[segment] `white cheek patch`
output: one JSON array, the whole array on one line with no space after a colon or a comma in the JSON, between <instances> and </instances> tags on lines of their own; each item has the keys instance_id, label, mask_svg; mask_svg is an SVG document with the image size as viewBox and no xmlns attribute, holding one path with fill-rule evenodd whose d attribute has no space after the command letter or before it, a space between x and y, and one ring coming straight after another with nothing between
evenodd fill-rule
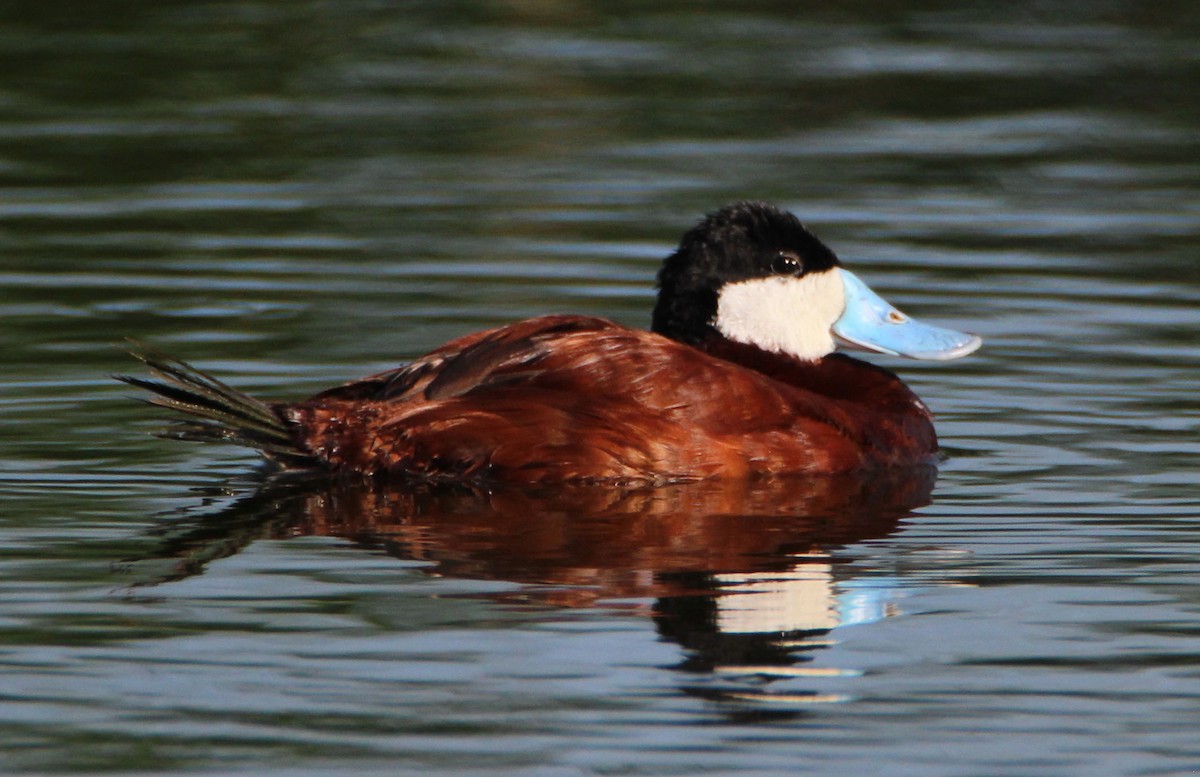
<instances>
[{"instance_id":1,"label":"white cheek patch","mask_svg":"<svg viewBox=\"0 0 1200 777\"><path fill-rule=\"evenodd\" d=\"M753 345L771 352L787 353L805 360L815 360L831 353L837 348L830 329L845 310L845 293L839 269L831 269L798 277L771 277L726 284L719 293L717 311L713 324L722 335L733 341Z\"/></svg>"}]
</instances>

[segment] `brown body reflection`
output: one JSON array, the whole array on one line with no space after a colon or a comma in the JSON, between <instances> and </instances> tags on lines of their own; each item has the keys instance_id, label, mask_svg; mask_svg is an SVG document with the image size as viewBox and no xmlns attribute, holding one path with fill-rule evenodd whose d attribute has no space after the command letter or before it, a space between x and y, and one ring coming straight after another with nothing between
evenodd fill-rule
<instances>
[{"instance_id":1,"label":"brown body reflection","mask_svg":"<svg viewBox=\"0 0 1200 777\"><path fill-rule=\"evenodd\" d=\"M338 537L403 558L430 562L430 573L531 584L524 595L555 606L587 606L604 599L654 598L653 616L660 633L688 650L682 669L705 672L758 664L781 667L803 660L797 652L819 644L810 639L839 625L833 588L840 572L834 550L846 544L890 534L911 510L928 502L936 472L928 468L859 476L737 482L702 482L650 489L569 488L480 491L337 483L268 485L208 515L165 520L155 532L161 536L156 550L128 564L133 586L152 585L200 573L209 561L233 554L258 539L314 535Z\"/></svg>"},{"instance_id":2,"label":"brown body reflection","mask_svg":"<svg viewBox=\"0 0 1200 777\"><path fill-rule=\"evenodd\" d=\"M255 540L302 536L338 536L403 558L433 562L432 572L452 576L587 589L565 593L559 604L586 604L600 598L663 595L663 581L682 573L716 574L784 569L800 555L889 534L907 512L928 502L936 472L927 468L865 476L728 482L709 481L643 489L616 489L588 486L547 489L478 490L333 483L270 484L212 514L164 521L156 531L163 543L134 566L135 585L162 583L201 572L206 562L233 554ZM155 571L152 559L170 562Z\"/></svg>"}]
</instances>

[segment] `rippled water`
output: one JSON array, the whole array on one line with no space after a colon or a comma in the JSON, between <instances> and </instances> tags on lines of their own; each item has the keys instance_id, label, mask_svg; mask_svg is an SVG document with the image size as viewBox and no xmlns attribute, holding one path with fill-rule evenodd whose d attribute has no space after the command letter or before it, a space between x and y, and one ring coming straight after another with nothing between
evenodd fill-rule
<instances>
[{"instance_id":1,"label":"rippled water","mask_svg":"<svg viewBox=\"0 0 1200 777\"><path fill-rule=\"evenodd\" d=\"M0 771L52 773L461 774L1179 774L1200 770L1200 507L1197 503L1200 330L1200 19L1193 3L844 4L502 3L74 2L0 10ZM948 457L935 484L914 481L733 494L700 486L629 494L454 494L298 489L253 492L250 455L149 438L153 415L107 375L135 368L112 344L134 335L182 355L265 397L291 397L396 364L464 331L548 311L582 311L645 324L657 262L699 214L740 196L771 200L796 211L878 290L912 313L985 336L980 354L951 364L892 363L934 409Z\"/></svg>"}]
</instances>

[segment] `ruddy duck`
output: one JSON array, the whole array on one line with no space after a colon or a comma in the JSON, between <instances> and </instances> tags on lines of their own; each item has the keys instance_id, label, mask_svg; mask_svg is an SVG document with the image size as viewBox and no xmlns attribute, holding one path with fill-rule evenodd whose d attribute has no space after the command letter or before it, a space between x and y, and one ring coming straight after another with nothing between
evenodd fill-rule
<instances>
[{"instance_id":1,"label":"ruddy duck","mask_svg":"<svg viewBox=\"0 0 1200 777\"><path fill-rule=\"evenodd\" d=\"M599 318L570 315L543 316L458 338L407 365L290 403L265 404L176 359L144 348L133 353L149 366L155 379L120 376L121 381L153 391L152 402L187 415L161 434L176 439L232 443L252 447L283 468L442 482L657 484L695 479L824 474L931 463L939 450L929 410L892 372L836 352L837 345L920 359L946 360L968 355L981 345L980 337L915 322L878 297L793 215L766 204L742 202L710 214L688 232L660 269L651 331L634 329Z\"/></svg>"}]
</instances>

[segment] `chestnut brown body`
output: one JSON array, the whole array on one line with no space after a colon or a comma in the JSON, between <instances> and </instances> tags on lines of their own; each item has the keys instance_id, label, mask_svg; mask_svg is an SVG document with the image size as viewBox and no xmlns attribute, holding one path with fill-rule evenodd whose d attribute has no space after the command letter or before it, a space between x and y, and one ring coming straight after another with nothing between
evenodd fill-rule
<instances>
[{"instance_id":1,"label":"chestnut brown body","mask_svg":"<svg viewBox=\"0 0 1200 777\"><path fill-rule=\"evenodd\" d=\"M462 337L399 369L335 388L298 403L275 407L292 429L297 445L328 469L368 474L390 473L431 480L469 480L649 483L708 478L827 473L930 462L938 449L929 411L903 383L887 370L837 354L810 363L715 337L695 347L594 317L548 316Z\"/></svg>"}]
</instances>

